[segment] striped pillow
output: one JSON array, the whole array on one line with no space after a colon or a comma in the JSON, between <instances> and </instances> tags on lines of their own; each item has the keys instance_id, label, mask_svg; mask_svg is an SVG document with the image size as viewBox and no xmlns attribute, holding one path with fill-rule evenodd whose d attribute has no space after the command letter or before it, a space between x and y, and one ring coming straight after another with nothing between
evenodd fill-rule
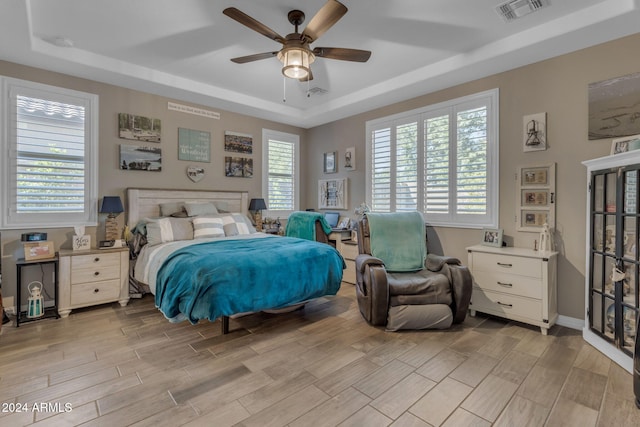
<instances>
[{"instance_id":1,"label":"striped pillow","mask_svg":"<svg viewBox=\"0 0 640 427\"><path fill-rule=\"evenodd\" d=\"M234 213L230 214L221 215L222 219L225 236L230 236L251 234L257 232L253 226L252 227L244 215L238 213Z\"/></svg>"},{"instance_id":2,"label":"striped pillow","mask_svg":"<svg viewBox=\"0 0 640 427\"><path fill-rule=\"evenodd\" d=\"M200 238L223 237L225 236L223 220L222 218L216 215L217 216L209 216L197 217L193 219L194 238Z\"/></svg>"},{"instance_id":3,"label":"striped pillow","mask_svg":"<svg viewBox=\"0 0 640 427\"><path fill-rule=\"evenodd\" d=\"M157 244L179 240L190 240L194 238L193 227L189 218L162 218L160 219L149 219L146 225L147 237L148 245L152 246Z\"/></svg>"}]
</instances>

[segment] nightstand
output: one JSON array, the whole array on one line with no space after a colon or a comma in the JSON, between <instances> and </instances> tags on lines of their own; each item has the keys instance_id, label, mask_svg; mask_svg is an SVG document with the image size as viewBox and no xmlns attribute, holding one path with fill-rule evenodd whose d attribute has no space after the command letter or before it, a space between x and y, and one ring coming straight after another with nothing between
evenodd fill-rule
<instances>
[{"instance_id":1,"label":"nightstand","mask_svg":"<svg viewBox=\"0 0 640 427\"><path fill-rule=\"evenodd\" d=\"M59 250L59 313L63 318L68 316L72 309L118 301L121 306L126 306L129 300L129 247L119 248L80 250Z\"/></svg>"},{"instance_id":2,"label":"nightstand","mask_svg":"<svg viewBox=\"0 0 640 427\"><path fill-rule=\"evenodd\" d=\"M58 318L60 317L58 309L59 301L59 282L59 270L58 272L59 259L57 255L54 258L27 261L21 258L16 261L17 287L16 305L17 309L16 320L15 326L18 327L23 323L49 318ZM22 312L21 308L22 304L21 298L22 294L22 274L23 268L31 266L39 266L46 265L49 264L53 264L53 272L54 278L53 291L54 295L53 299L54 304L53 307L49 307L43 308L43 315L35 318L28 318L26 312Z\"/></svg>"},{"instance_id":3,"label":"nightstand","mask_svg":"<svg viewBox=\"0 0 640 427\"><path fill-rule=\"evenodd\" d=\"M350 240L340 240L336 242L336 247L342 256L346 265L346 268L343 272L343 277L342 281L355 285L356 281L355 259L358 255L358 246L357 242Z\"/></svg>"}]
</instances>

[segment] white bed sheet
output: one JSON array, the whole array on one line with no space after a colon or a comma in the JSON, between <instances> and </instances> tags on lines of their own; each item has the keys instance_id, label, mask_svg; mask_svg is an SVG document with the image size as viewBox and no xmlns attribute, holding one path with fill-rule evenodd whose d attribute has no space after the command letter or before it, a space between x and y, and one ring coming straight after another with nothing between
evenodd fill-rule
<instances>
[{"instance_id":1,"label":"white bed sheet","mask_svg":"<svg viewBox=\"0 0 640 427\"><path fill-rule=\"evenodd\" d=\"M195 244L204 243L210 241L237 240L242 239L267 238L279 238L276 236L259 232L246 235L238 235L229 237L209 238L169 242L152 246L145 245L140 252L136 261L134 269L134 278L140 282L148 285L151 291L155 296L157 273L168 256L177 250Z\"/></svg>"}]
</instances>

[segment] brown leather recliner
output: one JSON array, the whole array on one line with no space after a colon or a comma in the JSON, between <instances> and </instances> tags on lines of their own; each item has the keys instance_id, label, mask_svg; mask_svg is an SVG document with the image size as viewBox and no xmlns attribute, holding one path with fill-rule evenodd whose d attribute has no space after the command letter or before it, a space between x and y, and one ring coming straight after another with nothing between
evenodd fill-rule
<instances>
[{"instance_id":1,"label":"brown leather recliner","mask_svg":"<svg viewBox=\"0 0 640 427\"><path fill-rule=\"evenodd\" d=\"M452 323L460 323L464 321L469 306L472 290L472 277L467 267L462 265L457 258L428 254L422 270L409 272L387 272L384 261L371 255L370 231L369 222L366 216L358 222L358 240L359 254L356 260L356 294L360 312L367 322L376 326L386 326L386 330L413 329L444 329L450 327ZM426 227L423 234L426 242Z\"/></svg>"}]
</instances>

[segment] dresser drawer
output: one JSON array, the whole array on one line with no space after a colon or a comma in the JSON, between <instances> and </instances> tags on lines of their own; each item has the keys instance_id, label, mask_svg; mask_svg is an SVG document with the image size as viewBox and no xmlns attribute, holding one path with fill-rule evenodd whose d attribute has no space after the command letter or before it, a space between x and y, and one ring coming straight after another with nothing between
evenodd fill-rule
<instances>
[{"instance_id":1,"label":"dresser drawer","mask_svg":"<svg viewBox=\"0 0 640 427\"><path fill-rule=\"evenodd\" d=\"M490 272L479 270L481 271L475 271L473 275L476 285L484 290L501 292L513 295L523 296L538 299L542 299L542 288L541 279L513 274L497 272Z\"/></svg>"},{"instance_id":2,"label":"dresser drawer","mask_svg":"<svg viewBox=\"0 0 640 427\"><path fill-rule=\"evenodd\" d=\"M87 283L74 285L71 294L71 306L83 306L103 303L118 300L120 293L120 279L111 280L93 283Z\"/></svg>"},{"instance_id":3,"label":"dresser drawer","mask_svg":"<svg viewBox=\"0 0 640 427\"><path fill-rule=\"evenodd\" d=\"M507 273L537 278L542 278L542 260L538 259L506 255L477 252L473 254L473 271L475 275L480 271Z\"/></svg>"},{"instance_id":4,"label":"dresser drawer","mask_svg":"<svg viewBox=\"0 0 640 427\"><path fill-rule=\"evenodd\" d=\"M120 276L120 255L117 253L108 253L110 254L87 255L72 257L71 266L71 285L89 282L103 281L113 279L118 279Z\"/></svg>"},{"instance_id":5,"label":"dresser drawer","mask_svg":"<svg viewBox=\"0 0 640 427\"><path fill-rule=\"evenodd\" d=\"M519 317L527 318L538 322L542 322L542 304L540 300L533 299L480 289L474 286L472 296L472 303L469 308L473 310L510 318Z\"/></svg>"}]
</instances>

